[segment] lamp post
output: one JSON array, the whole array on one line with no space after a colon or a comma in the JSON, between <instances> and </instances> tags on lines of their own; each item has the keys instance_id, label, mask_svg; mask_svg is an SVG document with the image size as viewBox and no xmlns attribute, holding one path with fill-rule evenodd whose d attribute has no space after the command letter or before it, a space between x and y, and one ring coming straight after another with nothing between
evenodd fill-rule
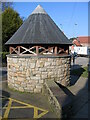
<instances>
[{"instance_id":1,"label":"lamp post","mask_svg":"<svg viewBox=\"0 0 90 120\"><path fill-rule=\"evenodd\" d=\"M88 69L88 81L89 84L90 75L90 47L89 50L89 56ZM90 86L88 83L88 90L90 91Z\"/></svg>"},{"instance_id":2,"label":"lamp post","mask_svg":"<svg viewBox=\"0 0 90 120\"><path fill-rule=\"evenodd\" d=\"M61 24L60 23L61 29L63 29L63 25Z\"/></svg>"},{"instance_id":3,"label":"lamp post","mask_svg":"<svg viewBox=\"0 0 90 120\"><path fill-rule=\"evenodd\" d=\"M73 24L76 26L77 26L77 23ZM74 36L75 38L75 33Z\"/></svg>"},{"instance_id":4,"label":"lamp post","mask_svg":"<svg viewBox=\"0 0 90 120\"><path fill-rule=\"evenodd\" d=\"M60 24L62 32L64 33L63 28L63 24Z\"/></svg>"}]
</instances>

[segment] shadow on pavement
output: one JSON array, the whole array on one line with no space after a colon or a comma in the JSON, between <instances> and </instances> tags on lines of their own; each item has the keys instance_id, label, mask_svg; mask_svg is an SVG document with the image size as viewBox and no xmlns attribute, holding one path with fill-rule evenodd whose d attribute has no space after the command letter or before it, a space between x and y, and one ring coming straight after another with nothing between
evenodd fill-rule
<instances>
[{"instance_id":1,"label":"shadow on pavement","mask_svg":"<svg viewBox=\"0 0 90 120\"><path fill-rule=\"evenodd\" d=\"M56 96L57 99L60 104L60 106L62 106L61 110L62 109L61 115L62 113L62 119L60 120L66 119L64 118L69 119L72 113L71 111L74 97L75 97L73 93L67 88L63 86L59 83L56 82L56 83L59 87L61 92L60 93L60 97Z\"/></svg>"},{"instance_id":2,"label":"shadow on pavement","mask_svg":"<svg viewBox=\"0 0 90 120\"><path fill-rule=\"evenodd\" d=\"M74 97L74 94L67 88L56 82L56 83L64 92L66 94L72 98Z\"/></svg>"},{"instance_id":3,"label":"shadow on pavement","mask_svg":"<svg viewBox=\"0 0 90 120\"><path fill-rule=\"evenodd\" d=\"M88 93L89 95L88 88L88 81L87 81L83 88L80 90L78 92L75 96L73 101L72 112L73 113L69 120L82 119L88 119L88 104L89 106L88 102L89 104Z\"/></svg>"},{"instance_id":4,"label":"shadow on pavement","mask_svg":"<svg viewBox=\"0 0 90 120\"><path fill-rule=\"evenodd\" d=\"M6 91L2 90L2 91L0 89L0 94L2 92L2 107L7 106L9 100L7 99L10 98L10 93L9 93Z\"/></svg>"},{"instance_id":5,"label":"shadow on pavement","mask_svg":"<svg viewBox=\"0 0 90 120\"><path fill-rule=\"evenodd\" d=\"M78 69L82 67L82 65L76 64L72 65L71 66L71 70L73 70Z\"/></svg>"},{"instance_id":6,"label":"shadow on pavement","mask_svg":"<svg viewBox=\"0 0 90 120\"><path fill-rule=\"evenodd\" d=\"M70 77L71 76L70 82L70 86L74 85L78 80L85 70L80 66L82 65L74 65L74 67L77 66L77 68L71 69ZM78 73L78 74L77 75L77 73ZM75 77L74 78L74 76L75 76Z\"/></svg>"},{"instance_id":7,"label":"shadow on pavement","mask_svg":"<svg viewBox=\"0 0 90 120\"><path fill-rule=\"evenodd\" d=\"M80 119L87 118L88 118L88 101L89 103L88 98L88 82L87 80L83 88L82 88L77 92L78 93L74 95L73 91L68 89L68 88L65 87L60 84L57 83L57 84L65 93L68 97L72 99L72 104L71 102L72 106L71 109L70 107L71 111L70 109L71 113L68 118L68 120ZM69 100L66 98L67 99L63 101L65 101Z\"/></svg>"},{"instance_id":8,"label":"shadow on pavement","mask_svg":"<svg viewBox=\"0 0 90 120\"><path fill-rule=\"evenodd\" d=\"M6 91L2 90L2 96L9 98L10 97L10 93L9 93Z\"/></svg>"}]
</instances>

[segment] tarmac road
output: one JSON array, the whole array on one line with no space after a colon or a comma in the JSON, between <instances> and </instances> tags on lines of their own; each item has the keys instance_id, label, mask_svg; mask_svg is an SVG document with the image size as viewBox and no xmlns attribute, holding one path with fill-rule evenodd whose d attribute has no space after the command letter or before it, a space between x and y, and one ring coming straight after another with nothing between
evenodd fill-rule
<instances>
[{"instance_id":1,"label":"tarmac road","mask_svg":"<svg viewBox=\"0 0 90 120\"><path fill-rule=\"evenodd\" d=\"M77 57L76 56L74 65L73 67L73 62L72 60L71 65L72 69L76 69L81 67L85 67L88 66L89 60L89 58L87 57Z\"/></svg>"},{"instance_id":2,"label":"tarmac road","mask_svg":"<svg viewBox=\"0 0 90 120\"><path fill-rule=\"evenodd\" d=\"M21 101L19 100L13 99L9 97L10 98L5 97L4 96L2 100L4 104L5 102L6 104L5 103L2 110L2 115L4 119L23 119L26 118L24 119L37 118L41 118L42 117L50 111L37 107L32 105Z\"/></svg>"},{"instance_id":3,"label":"tarmac road","mask_svg":"<svg viewBox=\"0 0 90 120\"><path fill-rule=\"evenodd\" d=\"M0 98L0 103L2 103L2 107L4 107L0 111L0 120L1 118L1 111L2 111L2 117L5 119L18 119L16 120L24 119L26 120L34 118L57 118L56 114L53 111L53 110L50 105L47 99L47 97L42 94L37 94L23 93L16 91L13 90L8 88L7 85L7 73L6 68L1 69L0 67L0 97L2 94L3 98L1 96ZM1 104L0 106L1 108Z\"/></svg>"}]
</instances>

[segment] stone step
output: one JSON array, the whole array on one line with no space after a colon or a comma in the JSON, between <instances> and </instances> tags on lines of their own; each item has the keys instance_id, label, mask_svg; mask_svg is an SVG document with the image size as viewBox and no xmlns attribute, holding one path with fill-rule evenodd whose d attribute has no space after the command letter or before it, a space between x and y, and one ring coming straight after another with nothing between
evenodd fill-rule
<instances>
[{"instance_id":1,"label":"stone step","mask_svg":"<svg viewBox=\"0 0 90 120\"><path fill-rule=\"evenodd\" d=\"M47 90L44 92L47 93L50 104L54 107L55 112L60 116L58 117L68 118L71 113L72 103L72 98L74 97L66 87L61 86L61 87L53 81L47 81L46 84L46 86L45 86ZM67 94L68 93L70 94Z\"/></svg>"}]
</instances>

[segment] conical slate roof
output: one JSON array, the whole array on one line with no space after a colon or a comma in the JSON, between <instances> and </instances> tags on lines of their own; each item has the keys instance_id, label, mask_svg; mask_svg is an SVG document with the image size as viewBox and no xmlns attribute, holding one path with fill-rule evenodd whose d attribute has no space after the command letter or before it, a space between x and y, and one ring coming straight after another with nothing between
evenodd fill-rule
<instances>
[{"instance_id":1,"label":"conical slate roof","mask_svg":"<svg viewBox=\"0 0 90 120\"><path fill-rule=\"evenodd\" d=\"M71 44L71 43L68 39L59 28L50 17L40 5L39 4L36 8L28 18L21 26L16 32L6 43L6 45L21 45L26 44L24 45L33 44Z\"/></svg>"}]
</instances>

